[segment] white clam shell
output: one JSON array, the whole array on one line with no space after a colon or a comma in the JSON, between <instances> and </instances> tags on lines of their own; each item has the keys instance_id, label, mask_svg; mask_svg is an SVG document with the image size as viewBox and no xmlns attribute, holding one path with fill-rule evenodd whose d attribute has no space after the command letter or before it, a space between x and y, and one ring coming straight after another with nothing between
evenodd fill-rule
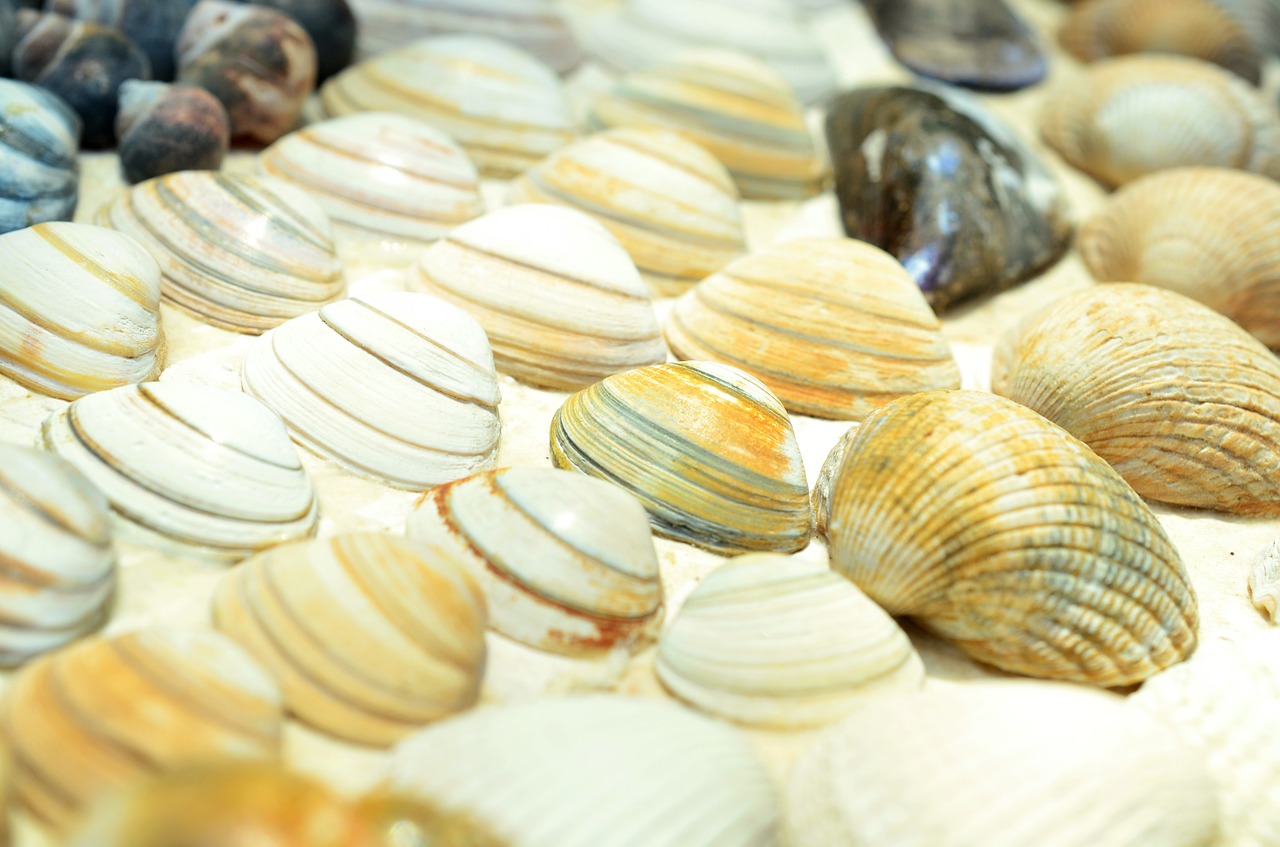
<instances>
[{"instance_id":1,"label":"white clam shell","mask_svg":"<svg viewBox=\"0 0 1280 847\"><path fill-rule=\"evenodd\" d=\"M401 292L386 292L341 301L287 323L264 337L246 358L242 373L243 387L282 417L295 441L355 472L403 488L422 490L492 466L500 434L499 391L491 350L482 329L465 312L432 296Z\"/></svg>"},{"instance_id":2,"label":"white clam shell","mask_svg":"<svg viewBox=\"0 0 1280 847\"><path fill-rule=\"evenodd\" d=\"M482 709L428 728L403 741L395 750L388 771L388 785L395 790L434 800L444 807L470 812L513 847L634 847L638 845L679 845L683 847L763 847L775 844L779 809L768 774L746 738L736 730L666 702L618 697L588 696Z\"/></svg>"},{"instance_id":3,"label":"white clam shell","mask_svg":"<svg viewBox=\"0 0 1280 847\"><path fill-rule=\"evenodd\" d=\"M407 523L406 534L430 547L435 557L459 563L484 576L492 628L518 641L553 652L574 653L642 644L662 622L662 592L658 562L645 510L633 497L610 483L555 469L515 467L476 475L429 491Z\"/></svg>"},{"instance_id":4,"label":"white clam shell","mask_svg":"<svg viewBox=\"0 0 1280 847\"><path fill-rule=\"evenodd\" d=\"M66 459L108 497L113 513L151 542L206 555L237 560L278 543L312 535L319 519L315 491L279 418L259 402L240 393L185 383L145 383L90 395L51 415L43 424L42 447Z\"/></svg>"},{"instance_id":5,"label":"white clam shell","mask_svg":"<svg viewBox=\"0 0 1280 847\"><path fill-rule=\"evenodd\" d=\"M919 655L897 623L850 582L829 569L826 564L771 554L753 554L734 559L705 578L685 601L675 619L663 630L655 665L659 678L674 694L717 717L784 729L824 724L848 715L875 690L920 688L925 672Z\"/></svg>"}]
</instances>

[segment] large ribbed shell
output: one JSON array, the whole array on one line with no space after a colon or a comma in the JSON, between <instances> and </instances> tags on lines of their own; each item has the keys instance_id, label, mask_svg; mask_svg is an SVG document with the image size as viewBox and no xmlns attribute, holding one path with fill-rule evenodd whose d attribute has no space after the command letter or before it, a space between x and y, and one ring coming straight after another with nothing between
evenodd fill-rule
<instances>
[{"instance_id":1,"label":"large ribbed shell","mask_svg":"<svg viewBox=\"0 0 1280 847\"><path fill-rule=\"evenodd\" d=\"M17 796L30 812L58 829L64 829L97 797L146 775L228 759L267 759L279 756L284 721L280 694L273 679L232 640L211 631L150 628L108 638L94 638L43 657L24 668L12 681L6 693L2 719L17 767Z\"/></svg>"},{"instance_id":2,"label":"large ribbed shell","mask_svg":"<svg viewBox=\"0 0 1280 847\"><path fill-rule=\"evenodd\" d=\"M39 392L66 399L154 378L161 371L160 272L155 262L135 241L114 231L90 225L57 222L41 224L0 236L0 372Z\"/></svg>"},{"instance_id":3,"label":"large ribbed shell","mask_svg":"<svg viewBox=\"0 0 1280 847\"><path fill-rule=\"evenodd\" d=\"M486 601L478 583L466 569L411 542L386 534L350 534L281 546L248 560L222 579L214 600L215 625L254 655L280 682L288 709L301 719L335 736L360 743L387 745L422 725L475 704L485 666Z\"/></svg>"},{"instance_id":4,"label":"large ribbed shell","mask_svg":"<svg viewBox=\"0 0 1280 847\"><path fill-rule=\"evenodd\" d=\"M708 150L729 170L742 196L749 199L803 199L822 191L826 165L818 154L805 120L803 108L790 85L765 63L738 52L701 49L631 74L595 101L589 118L592 129L661 127L678 133Z\"/></svg>"},{"instance_id":5,"label":"large ribbed shell","mask_svg":"<svg viewBox=\"0 0 1280 847\"><path fill-rule=\"evenodd\" d=\"M1023 407L994 395L966 391L921 393L901 400L869 416L849 446L831 487L828 533L833 568L851 579L892 615L910 615L978 660L1018 673L1112 686L1134 683L1186 658L1195 647L1198 614L1190 583L1177 553L1149 508L1113 469L1065 431Z\"/></svg>"},{"instance_id":6,"label":"large ribbed shell","mask_svg":"<svg viewBox=\"0 0 1280 847\"><path fill-rule=\"evenodd\" d=\"M366 60L327 81L319 93L326 113L334 117L365 111L393 112L417 118L442 130L461 145L486 177L512 177L571 141L576 131L562 83L552 70L521 49L491 38L468 36L444 36L422 40Z\"/></svg>"},{"instance_id":7,"label":"large ribbed shell","mask_svg":"<svg viewBox=\"0 0 1280 847\"><path fill-rule=\"evenodd\" d=\"M516 467L480 474L428 491L407 523L406 533L430 548L435 558L455 562L484 577L492 628L512 638L547 651L572 654L624 646L641 647L660 625L663 595L657 558L646 514L638 502L619 487L571 472L552 469Z\"/></svg>"},{"instance_id":8,"label":"large ribbed shell","mask_svg":"<svg viewBox=\"0 0 1280 847\"><path fill-rule=\"evenodd\" d=\"M1117 191L1102 209L1082 226L1076 243L1087 267L1101 281L1142 282L1170 289L1201 302L1233 319L1269 347L1280 348L1280 188L1272 179L1230 169L1187 168L1149 175Z\"/></svg>"},{"instance_id":9,"label":"large ribbed shell","mask_svg":"<svg viewBox=\"0 0 1280 847\"><path fill-rule=\"evenodd\" d=\"M681 296L670 313L663 330L676 358L721 361L751 373L763 381L791 412L829 418L856 420L901 396L924 390L961 387L959 369L941 332L941 325L913 280L894 258L873 245L851 239L807 238L776 244L737 260Z\"/></svg>"},{"instance_id":10,"label":"large ribbed shell","mask_svg":"<svg viewBox=\"0 0 1280 847\"><path fill-rule=\"evenodd\" d=\"M0 232L14 231L40 222L55 220L71 220L77 203L79 178L76 160L81 124L80 119L63 100L50 92L16 80L0 79Z\"/></svg>"},{"instance_id":11,"label":"large ribbed shell","mask_svg":"<svg viewBox=\"0 0 1280 847\"><path fill-rule=\"evenodd\" d=\"M315 309L342 296L347 286L332 243L328 218L310 195L281 181L265 177L235 176L203 171L186 171L159 177L140 184L121 194L102 214L102 222L136 239L157 261L163 274L162 293L165 300L216 326L240 332L259 333L293 317Z\"/></svg>"},{"instance_id":12,"label":"large ribbed shell","mask_svg":"<svg viewBox=\"0 0 1280 847\"><path fill-rule=\"evenodd\" d=\"M501 429L498 408L500 396L492 355L483 331L466 313L436 298L420 294L386 292L344 300L293 320L264 337L247 356L242 371L243 387L282 417L292 437L304 446L358 473L403 488L422 490L492 465Z\"/></svg>"},{"instance_id":13,"label":"large ribbed shell","mask_svg":"<svg viewBox=\"0 0 1280 847\"><path fill-rule=\"evenodd\" d=\"M496 211L460 228L424 253L411 278L412 285L464 309L480 323L492 344L497 369L531 384L562 390L581 389L613 373L666 361L667 354L648 290L623 246L591 217L570 209L542 204L521 204Z\"/></svg>"},{"instance_id":14,"label":"large ribbed shell","mask_svg":"<svg viewBox=\"0 0 1280 847\"><path fill-rule=\"evenodd\" d=\"M706 577L683 604L677 616L663 631L656 662L657 674L669 691L717 717L776 728L794 728L826 724L849 714L875 692L891 689L918 689L924 681L924 667L903 629L847 580L830 570L826 563L790 558L774 554L754 554L734 559Z\"/></svg>"},{"instance_id":15,"label":"large ribbed shell","mask_svg":"<svg viewBox=\"0 0 1280 847\"><path fill-rule=\"evenodd\" d=\"M13 665L65 643L93 629L104 619L108 602L116 583L116 555L112 543L106 499L79 473L59 458L0 442L0 664Z\"/></svg>"},{"instance_id":16,"label":"large ribbed shell","mask_svg":"<svg viewBox=\"0 0 1280 847\"><path fill-rule=\"evenodd\" d=\"M619 484L644 504L656 533L715 551L796 551L808 544L811 514L802 459L791 423L781 403L756 379L732 367L706 362L685 362L651 366L613 376L569 397L556 413L551 424L552 458L557 465Z\"/></svg>"},{"instance_id":17,"label":"large ribbed shell","mask_svg":"<svg viewBox=\"0 0 1280 847\"><path fill-rule=\"evenodd\" d=\"M622 129L596 134L539 163L511 186L511 202L542 202L566 205L592 215L625 246L643 276L658 293L665 295L679 294L746 251L745 236L736 187L726 169L708 152L672 132L655 129Z\"/></svg>"},{"instance_id":18,"label":"large ribbed shell","mask_svg":"<svg viewBox=\"0 0 1280 847\"><path fill-rule=\"evenodd\" d=\"M1207 847L1216 844L1217 810L1203 757L1161 723L1128 707L1114 694L1024 680L929 686L923 692L873 698L851 718L820 736L793 770L787 792L789 843L811 847Z\"/></svg>"},{"instance_id":19,"label":"large ribbed shell","mask_svg":"<svg viewBox=\"0 0 1280 847\"><path fill-rule=\"evenodd\" d=\"M1117 186L1152 172L1179 167L1201 166L1238 168L1280 178L1280 119L1275 106L1241 78L1215 65L1185 57L1137 55L1100 61L1050 92L1040 126L1045 141L1071 164L1109 186Z\"/></svg>"},{"instance_id":20,"label":"large ribbed shell","mask_svg":"<svg viewBox=\"0 0 1280 847\"><path fill-rule=\"evenodd\" d=\"M362 113L310 125L279 140L258 157L258 168L268 175L280 178L308 191L331 218L339 242L381 242L385 252L401 252L407 262L417 257L416 249L445 235L450 229L483 213L477 170L463 150L444 133L419 120L389 113Z\"/></svg>"},{"instance_id":21,"label":"large ribbed shell","mask_svg":"<svg viewBox=\"0 0 1280 847\"><path fill-rule=\"evenodd\" d=\"M140 529L148 540L199 554L237 560L275 544L312 535L319 521L316 494L281 421L259 402L242 394L199 385L165 382L128 386L83 397L44 421L41 445L69 461L109 498L113 515Z\"/></svg>"},{"instance_id":22,"label":"large ribbed shell","mask_svg":"<svg viewBox=\"0 0 1280 847\"><path fill-rule=\"evenodd\" d=\"M485 708L419 732L396 747L387 772L391 789L432 800L444 807L472 813L512 847L635 847L639 845L678 845L682 847L763 847L776 844L780 812L769 775L745 736L734 729L667 702L622 697L590 696Z\"/></svg>"},{"instance_id":23,"label":"large ribbed shell","mask_svg":"<svg viewBox=\"0 0 1280 847\"><path fill-rule=\"evenodd\" d=\"M993 389L1054 421L1106 459L1142 497L1182 505L1248 514L1280 514L1280 363L1266 347L1225 317L1178 294L1142 285L1121 284L1097 287L1054 302L1033 315L1001 344L994 368Z\"/></svg>"}]
</instances>

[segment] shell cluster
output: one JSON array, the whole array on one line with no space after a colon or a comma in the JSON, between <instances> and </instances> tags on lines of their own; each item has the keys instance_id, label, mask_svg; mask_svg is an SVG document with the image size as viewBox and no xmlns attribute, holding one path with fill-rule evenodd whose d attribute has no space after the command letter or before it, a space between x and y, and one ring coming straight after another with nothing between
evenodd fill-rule
<instances>
[{"instance_id":1,"label":"shell cluster","mask_svg":"<svg viewBox=\"0 0 1280 847\"><path fill-rule=\"evenodd\" d=\"M0 232L8 232L43 222L72 219L79 195L79 175L76 161L81 125L79 117L58 96L35 86L9 79L0 79Z\"/></svg>"}]
</instances>

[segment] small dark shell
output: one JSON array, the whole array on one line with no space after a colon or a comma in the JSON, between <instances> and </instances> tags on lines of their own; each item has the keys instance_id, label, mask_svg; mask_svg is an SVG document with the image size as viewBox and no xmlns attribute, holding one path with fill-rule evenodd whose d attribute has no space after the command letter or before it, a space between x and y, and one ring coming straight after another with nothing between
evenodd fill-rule
<instances>
[{"instance_id":1,"label":"small dark shell","mask_svg":"<svg viewBox=\"0 0 1280 847\"><path fill-rule=\"evenodd\" d=\"M16 12L18 5L12 0L0 0L0 76L8 76L11 72L11 56L17 39L16 24Z\"/></svg>"},{"instance_id":2,"label":"small dark shell","mask_svg":"<svg viewBox=\"0 0 1280 847\"><path fill-rule=\"evenodd\" d=\"M160 80L172 80L174 73L174 51L180 30L192 4L189 0L46 0L45 9L77 19L116 27L133 40L146 55L150 63L153 77Z\"/></svg>"},{"instance_id":3,"label":"small dark shell","mask_svg":"<svg viewBox=\"0 0 1280 847\"><path fill-rule=\"evenodd\" d=\"M75 113L56 96L45 90L17 81L0 78L0 232L8 232L51 220L70 220L75 210L78 196L78 176L76 161L80 122Z\"/></svg>"},{"instance_id":4,"label":"small dark shell","mask_svg":"<svg viewBox=\"0 0 1280 847\"><path fill-rule=\"evenodd\" d=\"M277 9L293 17L303 28L315 43L318 61L317 84L348 66L352 61L355 52L357 27L354 13L346 0L239 0Z\"/></svg>"},{"instance_id":5,"label":"small dark shell","mask_svg":"<svg viewBox=\"0 0 1280 847\"><path fill-rule=\"evenodd\" d=\"M205 89L192 86L134 80L125 83L120 89L120 110L117 122L120 163L126 179L131 183L182 170L218 170L230 144L230 126L228 114L220 101Z\"/></svg>"}]
</instances>

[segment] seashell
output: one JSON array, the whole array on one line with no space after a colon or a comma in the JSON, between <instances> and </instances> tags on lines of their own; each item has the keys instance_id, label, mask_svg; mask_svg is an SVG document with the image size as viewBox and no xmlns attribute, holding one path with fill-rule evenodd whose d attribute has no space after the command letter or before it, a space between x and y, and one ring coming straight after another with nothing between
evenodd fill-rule
<instances>
[{"instance_id":1,"label":"seashell","mask_svg":"<svg viewBox=\"0 0 1280 847\"><path fill-rule=\"evenodd\" d=\"M676 358L720 361L758 376L791 412L826 418L858 419L901 396L925 390L960 387L960 371L941 332L941 325L913 280L895 259L872 245L850 239L808 238L776 244L737 260L691 289L676 302L663 329Z\"/></svg>"},{"instance_id":2,"label":"seashell","mask_svg":"<svg viewBox=\"0 0 1280 847\"><path fill-rule=\"evenodd\" d=\"M1271 54L1280 53L1280 5L1270 0L1210 0L1213 4L1229 15L1254 41L1260 52Z\"/></svg>"},{"instance_id":3,"label":"seashell","mask_svg":"<svg viewBox=\"0 0 1280 847\"><path fill-rule=\"evenodd\" d=\"M1198 613L1190 582L1177 553L1153 513L1113 469L1065 431L1009 400L977 392L924 392L900 400L869 416L847 449L831 489L827 532L833 569L849 578L891 615L909 615L977 660L1017 673L1109 686L1130 685L1186 658L1195 649Z\"/></svg>"},{"instance_id":4,"label":"seashell","mask_svg":"<svg viewBox=\"0 0 1280 847\"><path fill-rule=\"evenodd\" d=\"M136 44L146 56L153 78L159 80L172 80L174 73L174 49L183 23L192 5L192 0L47 0L44 5L46 10L72 18L115 27Z\"/></svg>"},{"instance_id":5,"label":"seashell","mask_svg":"<svg viewBox=\"0 0 1280 847\"><path fill-rule=\"evenodd\" d=\"M184 383L147 383L88 395L44 421L41 446L69 461L108 497L114 516L151 543L177 547L180 552L237 560L274 545L314 534L318 518L316 495L280 420L260 403L237 392Z\"/></svg>"},{"instance_id":6,"label":"seashell","mask_svg":"<svg viewBox=\"0 0 1280 847\"><path fill-rule=\"evenodd\" d=\"M281 181L265 177L236 176L192 170L163 176L140 184L122 194L100 214L100 221L136 239L158 262L162 272L163 298L206 322L228 330L256 334L343 297L346 286L332 241L327 216L308 194Z\"/></svg>"},{"instance_id":7,"label":"seashell","mask_svg":"<svg viewBox=\"0 0 1280 847\"><path fill-rule=\"evenodd\" d=\"M390 789L430 800L445 808L468 813L485 822L509 847L561 847L572 844L599 847L670 844L685 847L749 847L776 843L779 818L778 802L767 772L749 742L739 731L665 702L612 696L585 696L484 708L426 729L404 740L394 751L386 774ZM678 774L680 790L672 791L672 775Z\"/></svg>"},{"instance_id":8,"label":"seashell","mask_svg":"<svg viewBox=\"0 0 1280 847\"><path fill-rule=\"evenodd\" d=\"M1255 608L1264 615L1267 620L1273 623L1277 622L1277 608L1280 604L1280 538L1260 553L1253 563L1248 581L1249 594Z\"/></svg>"},{"instance_id":9,"label":"seashell","mask_svg":"<svg viewBox=\"0 0 1280 847\"><path fill-rule=\"evenodd\" d=\"M551 426L551 455L556 465L618 484L643 503L655 533L717 552L748 551L794 552L808 545L811 513L802 459L791 423L781 403L755 378L733 367L707 362L679 362L645 367L612 376L569 397L554 415Z\"/></svg>"},{"instance_id":10,"label":"seashell","mask_svg":"<svg viewBox=\"0 0 1280 847\"><path fill-rule=\"evenodd\" d=\"M0 236L0 365L0 373L38 392L65 399L152 379L161 371L163 340L159 316L160 274L155 262L136 242L122 234L96 226L52 221Z\"/></svg>"},{"instance_id":11,"label":"seashell","mask_svg":"<svg viewBox=\"0 0 1280 847\"><path fill-rule=\"evenodd\" d=\"M484 213L477 171L463 150L445 134L422 121L388 113L362 113L312 124L279 140L258 157L259 170L307 190L331 217L339 244L376 243L389 256L399 253L403 262L415 260L421 248L445 235L450 229Z\"/></svg>"},{"instance_id":12,"label":"seashell","mask_svg":"<svg viewBox=\"0 0 1280 847\"><path fill-rule=\"evenodd\" d=\"M1223 847L1259 847L1280 842L1280 740L1272 730L1275 712L1280 706L1280 633L1268 632L1237 642L1220 641L1207 645L1189 661L1149 679L1128 701L1129 707L1166 720L1172 733L1203 753L1214 782L1221 813L1221 834L1214 844Z\"/></svg>"},{"instance_id":13,"label":"seashell","mask_svg":"<svg viewBox=\"0 0 1280 847\"><path fill-rule=\"evenodd\" d=\"M717 717L784 730L822 725L849 715L873 693L885 690L919 689L924 681L924 665L906 635L894 621L847 580L830 570L826 564L767 554L754 554L734 559L706 577L686 600L675 619L664 629L657 655L656 672L663 684L678 697Z\"/></svg>"},{"instance_id":14,"label":"seashell","mask_svg":"<svg viewBox=\"0 0 1280 847\"><path fill-rule=\"evenodd\" d=\"M221 102L204 88L130 79L120 87L120 108L116 123L121 167L126 179L132 183L183 170L218 170L229 147L230 139L229 117Z\"/></svg>"},{"instance_id":15,"label":"seashell","mask_svg":"<svg viewBox=\"0 0 1280 847\"><path fill-rule=\"evenodd\" d=\"M678 133L712 153L729 170L743 198L768 200L805 199L822 191L826 168L818 154L805 121L803 108L790 85L768 65L747 55L723 50L699 50L630 74L594 102L588 123L593 130L630 126L636 128L661 127Z\"/></svg>"},{"instance_id":16,"label":"seashell","mask_svg":"<svg viewBox=\"0 0 1280 847\"><path fill-rule=\"evenodd\" d=\"M789 0L627 0L619 9L603 12L588 19L581 34L585 48L594 59L620 73L635 72L688 50L706 47L732 50L756 57L777 71L806 103L818 104L836 90L836 77L827 55L800 13Z\"/></svg>"},{"instance_id":17,"label":"seashell","mask_svg":"<svg viewBox=\"0 0 1280 847\"><path fill-rule=\"evenodd\" d=\"M492 466L500 434L500 394L490 348L482 329L463 311L429 295L386 292L340 301L285 324L254 347L245 360L242 375L243 388L282 417L295 441L355 472L398 487L419 491Z\"/></svg>"},{"instance_id":18,"label":"seashell","mask_svg":"<svg viewBox=\"0 0 1280 847\"><path fill-rule=\"evenodd\" d=\"M995 358L993 390L1036 411L1080 439L1105 460L1144 498L1188 506L1247 514L1280 514L1280 362L1259 342L1229 320L1176 293L1141 285L1121 284L1098 287L1067 296L1038 311L1004 341Z\"/></svg>"},{"instance_id":19,"label":"seashell","mask_svg":"<svg viewBox=\"0 0 1280 847\"><path fill-rule=\"evenodd\" d=\"M501 179L514 176L571 141L576 131L565 90L554 72L531 55L514 46L490 38L466 36L445 36L421 40L357 64L330 80L320 90L325 112L332 118L365 111L386 111L418 118L447 133L463 147L484 175Z\"/></svg>"},{"instance_id":20,"label":"seashell","mask_svg":"<svg viewBox=\"0 0 1280 847\"><path fill-rule=\"evenodd\" d=\"M229 115L232 137L269 144L294 128L298 123L306 100L316 85L317 59L315 46L303 28L290 15L265 6L213 0L200 0L188 15L177 43L178 81L210 90L224 105Z\"/></svg>"},{"instance_id":21,"label":"seashell","mask_svg":"<svg viewBox=\"0 0 1280 847\"><path fill-rule=\"evenodd\" d=\"M288 710L304 721L342 739L379 746L390 744L420 726L475 704L486 662L486 605L482 590L467 569L448 559L429 557L429 549L388 534L364 533L284 545L251 558L223 578L214 597L215 627L240 643L279 680Z\"/></svg>"},{"instance_id":22,"label":"seashell","mask_svg":"<svg viewBox=\"0 0 1280 847\"><path fill-rule=\"evenodd\" d=\"M12 744L17 774L17 797L28 811L57 830L66 830L95 798L141 777L227 759L273 759L279 756L284 721L279 691L270 676L230 639L211 631L151 628L105 638L92 638L43 657L21 669L8 687L2 713L5 731Z\"/></svg>"},{"instance_id":23,"label":"seashell","mask_svg":"<svg viewBox=\"0 0 1280 847\"><path fill-rule=\"evenodd\" d=\"M746 251L745 236L736 190L728 172L706 151L673 133L656 129L619 129L593 135L565 149L533 167L511 186L510 202L554 203L570 206L593 216L622 243L651 287L662 295L679 294Z\"/></svg>"},{"instance_id":24,"label":"seashell","mask_svg":"<svg viewBox=\"0 0 1280 847\"><path fill-rule=\"evenodd\" d=\"M118 88L127 79L149 79L151 71L146 56L129 38L114 27L74 20L54 13L40 13L26 9L18 11L18 42L12 55L13 77L46 89L61 98L77 113L82 125L80 140L83 147L91 149L109 148L115 144L114 127L118 109Z\"/></svg>"},{"instance_id":25,"label":"seashell","mask_svg":"<svg viewBox=\"0 0 1280 847\"><path fill-rule=\"evenodd\" d=\"M985 681L872 698L855 716L822 734L794 767L787 788L787 831L794 844L815 847L892 844L896 847L1022 847L1032 843L1071 847L1209 847L1216 844L1217 810L1203 757L1160 722L1130 708L1116 695L1064 685L1024 681Z\"/></svg>"},{"instance_id":26,"label":"seashell","mask_svg":"<svg viewBox=\"0 0 1280 847\"><path fill-rule=\"evenodd\" d=\"M410 278L411 285L461 307L478 320L492 343L497 369L533 385L572 391L588 386L610 374L666 361L667 355L648 290L627 253L618 241L593 219L575 210L540 204L523 204L501 209L459 228L424 253Z\"/></svg>"},{"instance_id":27,"label":"seashell","mask_svg":"<svg viewBox=\"0 0 1280 847\"><path fill-rule=\"evenodd\" d=\"M815 518L815 530L823 539L827 539L827 526L830 514L830 503L833 484L837 478L845 454L858 434L859 424L854 424L845 432L831 449L825 459L813 488L811 497Z\"/></svg>"},{"instance_id":28,"label":"seashell","mask_svg":"<svg viewBox=\"0 0 1280 847\"><path fill-rule=\"evenodd\" d=\"M1239 23L1209 0L1088 0L1073 5L1059 34L1059 39L1065 49L1083 61L1090 62L1116 55L1151 52L1180 54L1217 64L1256 85L1261 79L1263 57L1253 40Z\"/></svg>"},{"instance_id":29,"label":"seashell","mask_svg":"<svg viewBox=\"0 0 1280 847\"><path fill-rule=\"evenodd\" d=\"M428 491L407 523L406 534L430 548L434 560L452 562L483 576L492 628L517 641L557 653L574 654L624 646L634 649L653 637L661 623L663 598L657 557L644 509L617 485L555 469L519 467L478 474Z\"/></svg>"},{"instance_id":30,"label":"seashell","mask_svg":"<svg viewBox=\"0 0 1280 847\"><path fill-rule=\"evenodd\" d=\"M255 4L270 7L285 13L292 18L304 29L316 48L317 64L316 82L320 83L347 67L354 59L356 44L357 28L355 15L347 0L255 0Z\"/></svg>"},{"instance_id":31,"label":"seashell","mask_svg":"<svg viewBox=\"0 0 1280 847\"><path fill-rule=\"evenodd\" d=\"M1201 302L1230 318L1272 349L1280 349L1280 211L1280 186L1268 178L1231 169L1187 168L1147 175L1117 191L1102 209L1081 227L1076 245L1093 276L1102 281L1140 282L1166 288Z\"/></svg>"},{"instance_id":32,"label":"seashell","mask_svg":"<svg viewBox=\"0 0 1280 847\"><path fill-rule=\"evenodd\" d=\"M1280 178L1280 115L1274 105L1236 75L1214 65L1191 58L1155 55L1133 55L1104 60L1087 67L1082 75L1052 93L1040 123L1043 140L1072 165L1110 187L1118 186L1149 173L1179 167L1202 166L1238 168Z\"/></svg>"},{"instance_id":33,"label":"seashell","mask_svg":"<svg viewBox=\"0 0 1280 847\"><path fill-rule=\"evenodd\" d=\"M79 177L76 160L81 123L78 116L57 96L41 88L13 80L0 79L0 233L13 231L42 222L71 219L77 203Z\"/></svg>"},{"instance_id":34,"label":"seashell","mask_svg":"<svg viewBox=\"0 0 1280 847\"><path fill-rule=\"evenodd\" d=\"M0 536L0 560L6 564L0 575L0 664L11 666L71 641L95 629L104 619L116 582L116 556L112 543L106 499L79 473L59 458L0 442Z\"/></svg>"}]
</instances>

